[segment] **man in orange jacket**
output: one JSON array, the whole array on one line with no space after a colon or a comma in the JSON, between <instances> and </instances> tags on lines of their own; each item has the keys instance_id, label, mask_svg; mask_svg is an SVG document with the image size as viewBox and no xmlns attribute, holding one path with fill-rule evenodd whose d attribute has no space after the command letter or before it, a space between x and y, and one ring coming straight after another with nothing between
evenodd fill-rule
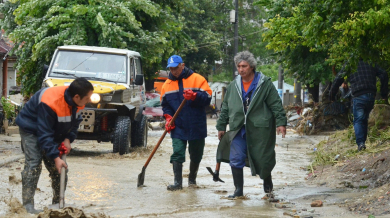
<instances>
[{"instance_id":1,"label":"man in orange jacket","mask_svg":"<svg viewBox=\"0 0 390 218\"><path fill-rule=\"evenodd\" d=\"M207 128L205 107L210 105L212 92L207 82L204 77L187 68L183 62L181 57L177 55L173 55L168 60L167 68L170 69L169 79L165 81L161 91L161 103L166 121L166 130L171 133L173 148L173 153L170 159L173 166L174 176L174 184L167 187L168 190L175 190L182 189L182 163L185 162L185 154L187 141L189 145L190 161L190 171L188 179L188 185L196 185L197 172L202 158L205 144L205 139L207 135ZM185 98L187 102L182 110L175 120L174 125L167 126L183 100Z\"/></svg>"},{"instance_id":2,"label":"man in orange jacket","mask_svg":"<svg viewBox=\"0 0 390 218\"><path fill-rule=\"evenodd\" d=\"M34 197L42 167L42 159L50 175L52 181L53 195L52 204L59 203L59 188L61 167L67 168L67 164L61 160L60 155L59 146L62 142L66 148L66 155L71 151L71 144L76 137L78 128L81 121L80 110L84 109L85 105L90 102L90 98L94 89L92 84L84 78L77 78L68 86L59 86L48 88L44 88L35 93L22 109L15 121L19 127L22 143L25 155L25 165L22 173L22 198L24 206L29 213L38 214L41 210L34 210Z\"/></svg>"}]
</instances>

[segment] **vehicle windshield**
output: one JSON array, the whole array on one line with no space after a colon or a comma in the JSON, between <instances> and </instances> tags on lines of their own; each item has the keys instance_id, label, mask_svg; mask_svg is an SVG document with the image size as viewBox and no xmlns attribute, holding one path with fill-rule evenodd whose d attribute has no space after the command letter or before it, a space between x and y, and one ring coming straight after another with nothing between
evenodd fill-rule
<instances>
[{"instance_id":1,"label":"vehicle windshield","mask_svg":"<svg viewBox=\"0 0 390 218\"><path fill-rule=\"evenodd\" d=\"M49 77L71 78L80 77L87 77L91 80L104 81L108 80L114 82L126 83L128 79L126 72L126 56L124 55L107 54L99 53L88 52L74 51L59 51L57 54L50 72Z\"/></svg>"}]
</instances>

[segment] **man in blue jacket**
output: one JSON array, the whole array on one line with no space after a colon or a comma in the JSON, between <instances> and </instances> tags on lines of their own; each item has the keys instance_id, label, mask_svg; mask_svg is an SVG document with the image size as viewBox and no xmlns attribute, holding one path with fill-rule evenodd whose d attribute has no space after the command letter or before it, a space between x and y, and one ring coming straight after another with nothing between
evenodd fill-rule
<instances>
[{"instance_id":1,"label":"man in blue jacket","mask_svg":"<svg viewBox=\"0 0 390 218\"><path fill-rule=\"evenodd\" d=\"M185 154L187 141L189 145L190 163L190 171L188 181L188 185L196 185L196 179L197 173L203 154L205 143L205 139L207 135L207 128L205 107L210 105L212 92L205 78L186 67L179 55L173 55L168 60L167 68L170 69L169 79L165 81L161 91L161 103L166 121L166 130L171 133L173 148L173 153L169 161L173 164L174 177L174 184L167 187L170 191L182 189L182 163L185 162ZM176 119L173 126L167 126L183 100L187 99L186 104Z\"/></svg>"},{"instance_id":2,"label":"man in blue jacket","mask_svg":"<svg viewBox=\"0 0 390 218\"><path fill-rule=\"evenodd\" d=\"M16 122L19 127L22 143L25 155L25 165L22 173L22 196L23 204L27 212L36 214L42 211L34 209L34 197L42 167L42 159L50 175L52 181L53 195L52 204L59 203L59 188L61 167L67 168L67 164L61 160L58 148L61 143L65 144L67 154L71 151L71 144L76 137L78 128L81 121L80 110L84 109L85 105L90 102L90 98L94 89L91 83L83 78L77 78L69 86L61 86L41 89L26 103L16 119Z\"/></svg>"}]
</instances>

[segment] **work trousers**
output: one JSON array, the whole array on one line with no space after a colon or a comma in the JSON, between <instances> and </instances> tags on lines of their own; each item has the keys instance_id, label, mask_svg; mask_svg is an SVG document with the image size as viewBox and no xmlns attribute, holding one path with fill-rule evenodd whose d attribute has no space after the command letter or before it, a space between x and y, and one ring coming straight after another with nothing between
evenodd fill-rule
<instances>
[{"instance_id":1,"label":"work trousers","mask_svg":"<svg viewBox=\"0 0 390 218\"><path fill-rule=\"evenodd\" d=\"M173 154L171 155L170 162L172 163L173 161L181 163L185 162L185 153L187 145L187 141L188 143L188 148L190 156L190 160L195 163L200 163L202 159L204 150L205 143L205 139L187 140L189 141L176 138L172 138L173 150Z\"/></svg>"},{"instance_id":2,"label":"work trousers","mask_svg":"<svg viewBox=\"0 0 390 218\"><path fill-rule=\"evenodd\" d=\"M42 159L43 161L51 179L53 191L53 203L59 203L60 179L60 175L56 169L54 160L46 157L45 153L41 149L38 143L37 137L33 134L25 132L20 129L21 140L25 155L25 160L24 169L21 174L22 176L22 182L23 186L22 197L24 205L30 203L34 204L34 198L35 192L42 168ZM67 181L67 177L66 175L65 184L65 188Z\"/></svg>"}]
</instances>

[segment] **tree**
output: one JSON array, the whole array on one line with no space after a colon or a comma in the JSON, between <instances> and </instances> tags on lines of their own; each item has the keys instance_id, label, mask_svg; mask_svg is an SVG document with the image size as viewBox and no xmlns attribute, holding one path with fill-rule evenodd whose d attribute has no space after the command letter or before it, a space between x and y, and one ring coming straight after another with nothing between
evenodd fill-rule
<instances>
[{"instance_id":1,"label":"tree","mask_svg":"<svg viewBox=\"0 0 390 218\"><path fill-rule=\"evenodd\" d=\"M175 50L182 48L189 41L183 30L183 17L179 14L184 10L190 12L196 9L191 0L180 1L176 0L158 0L154 1L146 0L131 1L123 0L91 0L87 1L75 0L13 0L2 5L1 12L6 16L2 21L1 25L15 45L14 52L18 56L17 69L21 75L24 94L34 93L39 88L41 83L40 70L43 65L49 63L53 53L57 46L66 45L84 45L123 48L140 51L144 61L144 70L147 74L152 72Z\"/></svg>"},{"instance_id":2,"label":"tree","mask_svg":"<svg viewBox=\"0 0 390 218\"><path fill-rule=\"evenodd\" d=\"M381 63L390 61L390 56L388 50L390 43L390 33L388 30L390 26L389 12L390 8L390 2L373 0L365 1L361 1L355 0L351 1L331 0L309 1L297 0L261 0L257 3L265 6L270 9L272 16L265 25L269 29L264 35L264 39L269 43L268 48L273 49L278 52L284 57L283 62L292 67L298 54L300 60L299 65L303 61L304 54L308 54L318 56L318 57L309 58L315 62L305 66L313 66L317 69L322 68L327 71L318 71L324 73L330 72L324 65L339 66L347 62L347 67L351 73L360 58L373 63ZM301 67L296 67L299 71L297 72L304 81L309 81L307 77L308 72Z\"/></svg>"},{"instance_id":3,"label":"tree","mask_svg":"<svg viewBox=\"0 0 390 218\"><path fill-rule=\"evenodd\" d=\"M195 71L207 77L207 76L214 67L216 61L223 59L224 55L223 50L224 44L221 43L225 29L220 28L228 25L227 14L228 9L231 8L231 4L221 0L210 1L208 0L195 0L194 5L200 10L195 13L190 13L185 11L181 14L185 18L183 30L193 42L192 44L185 45L184 49L177 52L184 57L186 65Z\"/></svg>"}]
</instances>

